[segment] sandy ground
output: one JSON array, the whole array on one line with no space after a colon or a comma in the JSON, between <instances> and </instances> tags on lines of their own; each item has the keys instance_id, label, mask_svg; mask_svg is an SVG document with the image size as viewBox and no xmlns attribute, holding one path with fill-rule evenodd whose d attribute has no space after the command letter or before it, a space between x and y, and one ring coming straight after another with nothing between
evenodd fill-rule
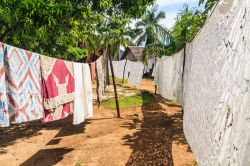
<instances>
[{"instance_id":1,"label":"sandy ground","mask_svg":"<svg viewBox=\"0 0 250 166\"><path fill-rule=\"evenodd\" d=\"M94 112L94 118L85 122L86 123L76 126L72 125L72 116L62 120L46 124L42 124L38 121L10 127L11 128L0 129L0 165L7 166L17 165L28 166L38 165L45 166L55 165L84 166L108 166L131 165L145 165L192 166L195 160L192 153L187 143L183 133L182 124L182 115L179 107L172 105L167 101L156 95L157 103L148 104L144 104L142 108L136 107L131 109L121 110L122 114L122 119L115 119L116 113L114 110L109 110L95 107ZM153 92L155 88L151 80L144 80L140 89Z\"/></svg>"}]
</instances>

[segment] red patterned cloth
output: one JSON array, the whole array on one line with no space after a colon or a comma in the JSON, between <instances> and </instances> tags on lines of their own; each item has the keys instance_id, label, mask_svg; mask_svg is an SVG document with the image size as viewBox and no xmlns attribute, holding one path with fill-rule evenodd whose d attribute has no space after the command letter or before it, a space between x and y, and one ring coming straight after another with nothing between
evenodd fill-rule
<instances>
[{"instance_id":1,"label":"red patterned cloth","mask_svg":"<svg viewBox=\"0 0 250 166\"><path fill-rule=\"evenodd\" d=\"M73 63L71 62L61 60L49 57L41 56L42 83L43 95L44 100L43 101L45 113L45 118L41 119L43 123L57 120L62 119L68 116L72 110L72 102L74 99L74 82L73 67Z\"/></svg>"}]
</instances>

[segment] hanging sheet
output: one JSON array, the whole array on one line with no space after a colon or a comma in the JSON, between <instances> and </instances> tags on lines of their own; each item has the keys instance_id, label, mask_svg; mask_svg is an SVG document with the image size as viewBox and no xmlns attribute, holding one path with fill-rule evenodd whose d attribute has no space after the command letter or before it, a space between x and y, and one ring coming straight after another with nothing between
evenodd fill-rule
<instances>
[{"instance_id":1,"label":"hanging sheet","mask_svg":"<svg viewBox=\"0 0 250 166\"><path fill-rule=\"evenodd\" d=\"M88 64L84 64L82 65L83 69L83 92L84 106L85 114L85 118L92 118L93 116L93 99L92 86L90 70Z\"/></svg>"},{"instance_id":2,"label":"hanging sheet","mask_svg":"<svg viewBox=\"0 0 250 166\"><path fill-rule=\"evenodd\" d=\"M20 123L40 119L44 116L42 104L41 87L40 61L40 55L35 53L30 52L25 50L10 46L6 44L1 44L1 51L0 55L1 59L0 66L0 81L2 85L0 89L1 97L1 101L0 105L1 109L1 117L6 117L0 119L5 119L2 126L8 126L8 123Z\"/></svg>"},{"instance_id":3,"label":"hanging sheet","mask_svg":"<svg viewBox=\"0 0 250 166\"><path fill-rule=\"evenodd\" d=\"M128 79L128 83L132 84L137 85L137 86L141 84L141 82L143 75L143 71L144 67L143 63L139 62L134 62L130 61L127 63L129 63L128 67L129 66L128 72L129 70L128 76L129 74Z\"/></svg>"},{"instance_id":4,"label":"hanging sheet","mask_svg":"<svg viewBox=\"0 0 250 166\"><path fill-rule=\"evenodd\" d=\"M101 56L101 58L100 56L96 62L96 66L97 74L99 85L97 89L97 93L99 94L99 98L101 102L103 99L104 92L105 88L104 90L105 86L104 88L105 84L104 86L105 80L105 73L104 75L105 71L103 69L103 62L104 64L103 56Z\"/></svg>"},{"instance_id":5,"label":"hanging sheet","mask_svg":"<svg viewBox=\"0 0 250 166\"><path fill-rule=\"evenodd\" d=\"M160 59L157 59L157 63L154 75L155 76L154 80L156 85L158 85L158 90L160 95L165 98L171 100L173 100L181 104L182 100L182 92L183 82L182 78L183 70L183 59L184 53L182 49L181 51L171 56L164 56Z\"/></svg>"},{"instance_id":6,"label":"hanging sheet","mask_svg":"<svg viewBox=\"0 0 250 166\"><path fill-rule=\"evenodd\" d=\"M83 68L81 63L74 63L73 65L74 69L75 87L75 92L74 105L73 120L73 124L76 125L80 124L80 123L84 122L84 105L83 92L85 87L83 87Z\"/></svg>"},{"instance_id":7,"label":"hanging sheet","mask_svg":"<svg viewBox=\"0 0 250 166\"><path fill-rule=\"evenodd\" d=\"M71 113L72 109L72 102L74 99L74 90L73 63L71 62L65 61L58 59L53 58L44 56L41 56L42 83L44 102L45 116L42 121L44 122L48 122L57 120L62 119L66 117Z\"/></svg>"},{"instance_id":8,"label":"hanging sheet","mask_svg":"<svg viewBox=\"0 0 250 166\"><path fill-rule=\"evenodd\" d=\"M123 73L124 75L124 79L128 79L128 73L130 68L129 59L126 64L126 60L122 60L120 61L112 61L114 72L115 77L121 79L123 78ZM109 65L109 72L111 76L111 69Z\"/></svg>"},{"instance_id":9,"label":"hanging sheet","mask_svg":"<svg viewBox=\"0 0 250 166\"><path fill-rule=\"evenodd\" d=\"M199 165L204 166L217 166L221 165L240 166L250 166L250 32L250 0L224 0L219 3L211 16L198 35L191 44L187 45L186 61L184 73L184 87L183 96L184 118L184 129L185 135Z\"/></svg>"},{"instance_id":10,"label":"hanging sheet","mask_svg":"<svg viewBox=\"0 0 250 166\"><path fill-rule=\"evenodd\" d=\"M5 76L4 59L4 44L2 43L0 43L0 86L1 84L0 89L0 127L8 127L9 125L9 115L7 107L8 103L8 102L6 94L6 89Z\"/></svg>"}]
</instances>

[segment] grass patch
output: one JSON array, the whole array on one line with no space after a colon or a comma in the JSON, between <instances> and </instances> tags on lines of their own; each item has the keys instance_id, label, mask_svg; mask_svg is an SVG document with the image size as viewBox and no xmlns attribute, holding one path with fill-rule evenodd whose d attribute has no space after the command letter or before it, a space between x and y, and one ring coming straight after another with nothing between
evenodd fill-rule
<instances>
[{"instance_id":1,"label":"grass patch","mask_svg":"<svg viewBox=\"0 0 250 166\"><path fill-rule=\"evenodd\" d=\"M111 93L114 93L114 91L109 89L105 89L104 93L109 93L107 94Z\"/></svg>"},{"instance_id":2,"label":"grass patch","mask_svg":"<svg viewBox=\"0 0 250 166\"><path fill-rule=\"evenodd\" d=\"M177 101L173 100L169 102L171 103L169 104L173 105L180 106L180 105Z\"/></svg>"},{"instance_id":3,"label":"grass patch","mask_svg":"<svg viewBox=\"0 0 250 166\"><path fill-rule=\"evenodd\" d=\"M115 78L116 85L117 84L122 84L122 78ZM112 77L110 77L110 82L112 85L113 82ZM124 79L124 84L128 83L128 80L126 79Z\"/></svg>"},{"instance_id":4,"label":"grass patch","mask_svg":"<svg viewBox=\"0 0 250 166\"><path fill-rule=\"evenodd\" d=\"M121 109L125 109L132 108L136 106L142 106L142 104L147 103L151 103L155 102L155 99L153 95L149 93L145 92L143 92L139 95L128 97L119 98L119 105ZM116 109L115 100L116 99L111 99L102 103L103 107L109 109Z\"/></svg>"}]
</instances>

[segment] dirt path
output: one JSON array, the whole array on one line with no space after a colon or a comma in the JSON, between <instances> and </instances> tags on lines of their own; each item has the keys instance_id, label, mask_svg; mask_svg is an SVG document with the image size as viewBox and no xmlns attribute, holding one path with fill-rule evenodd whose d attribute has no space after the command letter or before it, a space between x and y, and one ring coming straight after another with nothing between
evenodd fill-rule
<instances>
[{"instance_id":1,"label":"dirt path","mask_svg":"<svg viewBox=\"0 0 250 166\"><path fill-rule=\"evenodd\" d=\"M135 165L177 165L175 166L193 165L194 159L185 139L182 129L182 115L179 107L169 104L169 102L155 95L157 102L150 104L144 104L142 108L138 107L130 109L122 110L122 115L123 119L115 119L115 111L102 108L98 109L95 107L93 119L87 121L83 124L76 126L72 125L72 117L51 123L45 124L38 122L32 122L10 127L6 129L0 129L0 165L20 165L24 166L37 165L45 166L54 165L78 165L100 166ZM144 80L140 89L153 91L154 87L151 80Z\"/></svg>"}]
</instances>

